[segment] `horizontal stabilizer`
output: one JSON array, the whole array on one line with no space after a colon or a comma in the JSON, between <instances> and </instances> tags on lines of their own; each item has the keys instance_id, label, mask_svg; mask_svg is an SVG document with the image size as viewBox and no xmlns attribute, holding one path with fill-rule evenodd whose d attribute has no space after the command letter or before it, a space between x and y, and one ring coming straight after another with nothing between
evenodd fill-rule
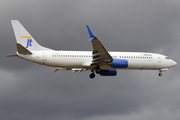
<instances>
[{"instance_id":1,"label":"horizontal stabilizer","mask_svg":"<svg viewBox=\"0 0 180 120\"><path fill-rule=\"evenodd\" d=\"M13 55L10 55L5 57L17 57L17 54Z\"/></svg>"},{"instance_id":2,"label":"horizontal stabilizer","mask_svg":"<svg viewBox=\"0 0 180 120\"><path fill-rule=\"evenodd\" d=\"M17 50L19 54L33 54L31 52L21 45L22 44L17 43L16 46L17 46Z\"/></svg>"}]
</instances>

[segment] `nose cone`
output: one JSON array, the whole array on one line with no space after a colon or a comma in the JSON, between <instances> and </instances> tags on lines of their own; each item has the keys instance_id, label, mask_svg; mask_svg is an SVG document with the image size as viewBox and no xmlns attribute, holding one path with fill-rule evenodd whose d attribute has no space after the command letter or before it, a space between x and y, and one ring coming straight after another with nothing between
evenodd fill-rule
<instances>
[{"instance_id":1,"label":"nose cone","mask_svg":"<svg viewBox=\"0 0 180 120\"><path fill-rule=\"evenodd\" d=\"M172 67L176 66L178 64L176 62L172 60L171 65L172 63Z\"/></svg>"}]
</instances>

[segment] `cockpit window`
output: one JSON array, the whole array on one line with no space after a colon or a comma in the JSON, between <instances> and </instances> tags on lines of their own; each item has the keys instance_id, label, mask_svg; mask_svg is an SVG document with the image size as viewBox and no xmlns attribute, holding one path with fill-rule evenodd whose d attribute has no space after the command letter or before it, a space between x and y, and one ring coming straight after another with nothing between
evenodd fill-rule
<instances>
[{"instance_id":1,"label":"cockpit window","mask_svg":"<svg viewBox=\"0 0 180 120\"><path fill-rule=\"evenodd\" d=\"M165 59L169 59L169 57L165 57Z\"/></svg>"}]
</instances>

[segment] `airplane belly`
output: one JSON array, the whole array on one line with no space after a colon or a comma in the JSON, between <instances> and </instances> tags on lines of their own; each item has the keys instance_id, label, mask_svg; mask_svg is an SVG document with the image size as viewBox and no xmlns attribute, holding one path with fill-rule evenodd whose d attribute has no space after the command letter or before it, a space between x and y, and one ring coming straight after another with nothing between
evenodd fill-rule
<instances>
[{"instance_id":1,"label":"airplane belly","mask_svg":"<svg viewBox=\"0 0 180 120\"><path fill-rule=\"evenodd\" d=\"M60 66L82 66L83 61L73 60L69 60L67 61L62 61L60 64Z\"/></svg>"},{"instance_id":2,"label":"airplane belly","mask_svg":"<svg viewBox=\"0 0 180 120\"><path fill-rule=\"evenodd\" d=\"M155 63L154 65L153 61L149 60L129 60L128 63L128 68L126 69L154 69L155 67Z\"/></svg>"},{"instance_id":3,"label":"airplane belly","mask_svg":"<svg viewBox=\"0 0 180 120\"><path fill-rule=\"evenodd\" d=\"M86 59L82 60L84 59L78 59L64 58L57 58L55 59L48 59L48 61L46 61L46 64L51 66L58 67L82 67L82 64L87 61Z\"/></svg>"}]
</instances>

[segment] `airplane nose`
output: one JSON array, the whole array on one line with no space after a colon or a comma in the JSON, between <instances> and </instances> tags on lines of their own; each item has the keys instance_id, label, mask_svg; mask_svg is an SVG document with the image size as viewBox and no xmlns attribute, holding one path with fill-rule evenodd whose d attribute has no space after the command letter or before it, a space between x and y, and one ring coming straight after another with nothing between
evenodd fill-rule
<instances>
[{"instance_id":1,"label":"airplane nose","mask_svg":"<svg viewBox=\"0 0 180 120\"><path fill-rule=\"evenodd\" d=\"M176 62L172 60L171 64L172 64L173 67L177 65L177 63Z\"/></svg>"}]
</instances>

